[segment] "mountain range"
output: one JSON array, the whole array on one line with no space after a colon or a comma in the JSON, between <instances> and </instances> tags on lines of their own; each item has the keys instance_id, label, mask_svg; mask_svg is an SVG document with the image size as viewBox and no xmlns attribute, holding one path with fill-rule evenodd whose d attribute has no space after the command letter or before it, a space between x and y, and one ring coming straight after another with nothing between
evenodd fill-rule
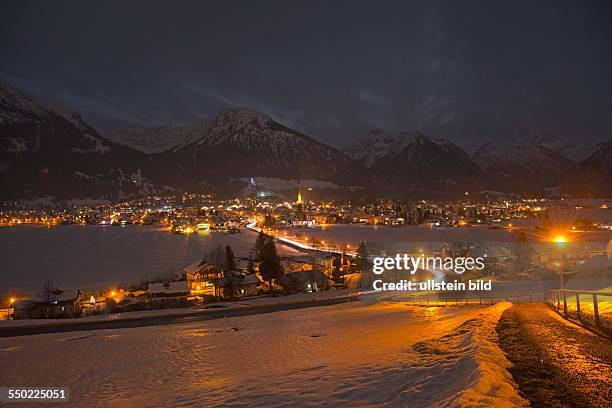
<instances>
[{"instance_id":1,"label":"mountain range","mask_svg":"<svg viewBox=\"0 0 612 408\"><path fill-rule=\"evenodd\" d=\"M57 110L30 97L4 82L0 82L0 198L7 199L48 196L63 197L111 197L136 192L132 179L148 159L145 154L107 140L101 137L97 131L83 121L78 114Z\"/></svg>"},{"instance_id":2,"label":"mountain range","mask_svg":"<svg viewBox=\"0 0 612 408\"><path fill-rule=\"evenodd\" d=\"M374 191L401 195L431 192L449 193L484 190L537 194L549 192L556 188L583 196L612 195L609 184L612 141L605 144L580 163L568 158L567 153L576 146L561 143L554 135L546 134L519 141L498 140L485 143L471 154L452 142L428 137L418 132L406 132L393 136L375 129L341 151L278 123L265 114L246 108L225 109L212 118L198 121L189 126L116 129L98 131L84 121L78 113L52 107L34 99L6 82L0 81L0 200L53 196L59 199L82 197L113 199L175 190L235 192L243 188L245 177L263 177L285 179L320 180L347 187L369 187Z\"/></svg>"},{"instance_id":3,"label":"mountain range","mask_svg":"<svg viewBox=\"0 0 612 408\"><path fill-rule=\"evenodd\" d=\"M371 175L392 187L416 189L424 187L439 190L465 190L467 186L474 186L477 180L481 175L481 170L470 158L464 150L452 142L445 140L429 138L419 132L401 133L396 136L391 136L376 128L352 145L345 148L345 153L362 166L368 168Z\"/></svg>"}]
</instances>

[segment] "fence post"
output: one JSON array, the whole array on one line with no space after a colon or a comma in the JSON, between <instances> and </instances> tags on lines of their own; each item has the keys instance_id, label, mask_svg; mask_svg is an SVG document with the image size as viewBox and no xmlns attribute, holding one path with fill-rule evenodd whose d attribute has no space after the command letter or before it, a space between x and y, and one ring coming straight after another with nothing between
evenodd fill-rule
<instances>
[{"instance_id":1,"label":"fence post","mask_svg":"<svg viewBox=\"0 0 612 408\"><path fill-rule=\"evenodd\" d=\"M562 292L563 300L563 308L564 314L567 314L567 305L566 292L564 291Z\"/></svg>"},{"instance_id":2,"label":"fence post","mask_svg":"<svg viewBox=\"0 0 612 408\"><path fill-rule=\"evenodd\" d=\"M579 320L580 318L581 320L580 309L580 300L579 295L580 294L576 293L576 307Z\"/></svg>"},{"instance_id":3,"label":"fence post","mask_svg":"<svg viewBox=\"0 0 612 408\"><path fill-rule=\"evenodd\" d=\"M597 294L593 294L593 305L594 313L595 323L598 327L600 325L600 321L598 307L598 303Z\"/></svg>"},{"instance_id":4,"label":"fence post","mask_svg":"<svg viewBox=\"0 0 612 408\"><path fill-rule=\"evenodd\" d=\"M557 290L556 294L557 306L557 310L560 309L560 294Z\"/></svg>"}]
</instances>

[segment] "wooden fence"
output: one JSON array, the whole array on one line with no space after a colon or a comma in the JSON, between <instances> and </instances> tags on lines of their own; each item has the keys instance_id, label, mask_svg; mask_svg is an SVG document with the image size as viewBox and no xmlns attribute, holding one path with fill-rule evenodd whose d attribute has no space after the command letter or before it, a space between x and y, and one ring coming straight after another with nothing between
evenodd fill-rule
<instances>
[{"instance_id":1,"label":"wooden fence","mask_svg":"<svg viewBox=\"0 0 612 408\"><path fill-rule=\"evenodd\" d=\"M541 303L546 302L546 293L537 293L533 294L527 294L503 296L461 296L457 295L441 296L437 294L426 294L404 295L400 295L402 301L423 305L439 306L446 305L492 305L492 304L505 301L519 304L522 303Z\"/></svg>"},{"instance_id":2,"label":"wooden fence","mask_svg":"<svg viewBox=\"0 0 612 408\"><path fill-rule=\"evenodd\" d=\"M568 315L568 305L574 306L579 319L582 319L584 313L582 309L586 305L592 308L593 318L597 326L601 325L601 318L602 310L600 302L603 297L611 299L605 301L604 313L610 310L612 302L612 292L577 290L559 289L546 292L546 302L558 311L562 310L564 315Z\"/></svg>"}]
</instances>

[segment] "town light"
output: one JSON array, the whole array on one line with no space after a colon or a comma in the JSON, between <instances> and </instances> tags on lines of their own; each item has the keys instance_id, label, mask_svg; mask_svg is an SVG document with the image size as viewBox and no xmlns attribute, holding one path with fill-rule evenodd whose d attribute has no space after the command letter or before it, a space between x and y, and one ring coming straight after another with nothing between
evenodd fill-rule
<instances>
[{"instance_id":1,"label":"town light","mask_svg":"<svg viewBox=\"0 0 612 408\"><path fill-rule=\"evenodd\" d=\"M11 297L9 300L9 305L11 305L17 300L13 297Z\"/></svg>"},{"instance_id":2,"label":"town light","mask_svg":"<svg viewBox=\"0 0 612 408\"><path fill-rule=\"evenodd\" d=\"M111 297L114 297L116 295L116 291L114 290L113 289L110 293Z\"/></svg>"},{"instance_id":3,"label":"town light","mask_svg":"<svg viewBox=\"0 0 612 408\"><path fill-rule=\"evenodd\" d=\"M567 242L567 238L563 235L558 235L554 237L554 242L560 244L565 243Z\"/></svg>"}]
</instances>

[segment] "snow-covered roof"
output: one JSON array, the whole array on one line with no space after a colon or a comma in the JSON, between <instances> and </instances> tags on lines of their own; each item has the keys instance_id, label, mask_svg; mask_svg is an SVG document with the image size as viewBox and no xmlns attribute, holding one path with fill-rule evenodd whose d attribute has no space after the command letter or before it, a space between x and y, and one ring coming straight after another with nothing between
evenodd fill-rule
<instances>
[{"instance_id":1,"label":"snow-covered roof","mask_svg":"<svg viewBox=\"0 0 612 408\"><path fill-rule=\"evenodd\" d=\"M499 258L502 257L511 257L512 255L512 250L508 248L497 246L490 246L485 249L485 254L489 257Z\"/></svg>"},{"instance_id":2,"label":"snow-covered roof","mask_svg":"<svg viewBox=\"0 0 612 408\"><path fill-rule=\"evenodd\" d=\"M185 273L192 274L192 275L200 272L206 265L206 263L202 263L202 260L199 260L191 264L183 269Z\"/></svg>"},{"instance_id":3,"label":"snow-covered roof","mask_svg":"<svg viewBox=\"0 0 612 408\"><path fill-rule=\"evenodd\" d=\"M241 283L244 284L257 284L262 283L262 281L257 274L253 273L251 274L245 275Z\"/></svg>"},{"instance_id":4,"label":"snow-covered roof","mask_svg":"<svg viewBox=\"0 0 612 408\"><path fill-rule=\"evenodd\" d=\"M576 269L580 271L596 271L603 270L612 265L612 262L608 259L606 255L596 255L579 265Z\"/></svg>"},{"instance_id":5,"label":"snow-covered roof","mask_svg":"<svg viewBox=\"0 0 612 408\"><path fill-rule=\"evenodd\" d=\"M154 294L164 294L185 293L189 293L188 285L188 281L175 281L177 282L157 283L153 283L149 284L149 293Z\"/></svg>"},{"instance_id":6,"label":"snow-covered roof","mask_svg":"<svg viewBox=\"0 0 612 408\"><path fill-rule=\"evenodd\" d=\"M31 309L35 302L31 300L16 300L12 306L14 310L26 310Z\"/></svg>"}]
</instances>

